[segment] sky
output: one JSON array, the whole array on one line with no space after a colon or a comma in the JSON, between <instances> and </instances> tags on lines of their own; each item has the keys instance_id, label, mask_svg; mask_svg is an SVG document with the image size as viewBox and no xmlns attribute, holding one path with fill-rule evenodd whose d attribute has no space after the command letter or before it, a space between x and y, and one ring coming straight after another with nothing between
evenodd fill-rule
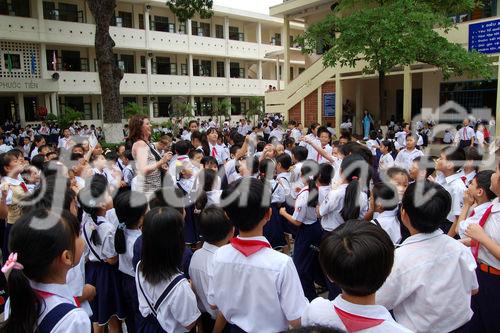
<instances>
[{"instance_id":1,"label":"sky","mask_svg":"<svg viewBox=\"0 0 500 333\"><path fill-rule=\"evenodd\" d=\"M240 9L269 15L269 7L283 2L283 0L214 0L214 4L227 7Z\"/></svg>"}]
</instances>

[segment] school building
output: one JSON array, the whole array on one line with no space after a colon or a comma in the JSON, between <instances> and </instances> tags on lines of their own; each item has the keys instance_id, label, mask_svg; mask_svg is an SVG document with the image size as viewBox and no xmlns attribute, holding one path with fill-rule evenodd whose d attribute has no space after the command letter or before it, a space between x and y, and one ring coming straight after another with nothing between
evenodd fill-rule
<instances>
[{"instance_id":1,"label":"school building","mask_svg":"<svg viewBox=\"0 0 500 333\"><path fill-rule=\"evenodd\" d=\"M324 68L322 61L322 51L305 57L306 69L298 76L292 74L293 63L299 56L296 50L289 46L285 38L283 53L276 52L284 61L283 82L279 91L265 93L266 112L282 112L290 119L301 122L306 125L316 121L322 123L330 122L335 123L338 133L340 123L347 118L351 119L357 133L361 133L361 119L365 108L383 125L394 116L396 120L400 119L409 121L423 109L445 111L453 123L463 121L463 113L481 109L481 114L489 113L496 118L497 133L500 133L499 125L500 121L500 97L497 93L499 81L497 74L493 80L471 79L464 77L455 77L445 80L437 68L421 63L417 63L407 67L393 68L386 80L385 96L387 105L387 114L379 114L378 74L365 75L361 72L364 62L359 60L355 68L338 67L334 68ZM493 58L495 75L499 72L500 40L500 8L497 4L497 0L485 0L483 6L477 8L471 13L462 13L449 17L457 22L458 29L453 29L445 36L449 41L461 44L465 48L469 48L469 33L473 38L474 47L482 50ZM284 0L284 2L270 8L270 15L284 19L284 27L285 35L291 34L291 26L298 21L307 27L321 20L334 9L339 1L319 0ZM460 107L450 101L458 103Z\"/></svg>"},{"instance_id":2,"label":"school building","mask_svg":"<svg viewBox=\"0 0 500 333\"><path fill-rule=\"evenodd\" d=\"M302 22L290 22L284 35L283 19L236 9L214 6L214 16L209 19L194 18L185 22L179 22L166 5L165 0L119 0L110 32L115 44L116 61L124 73L120 101L123 106L135 102L148 108L153 121L160 122L168 118L179 104L190 102L194 107L193 116L208 117L218 99L229 98L233 106L231 112L236 118L244 113L248 102L245 98L249 96L263 96L270 86L283 86L279 81L279 60L265 55L283 52L283 45L289 45L289 38L294 38L305 30ZM45 112L57 114L70 107L82 113L82 120L99 125L102 118L102 105L94 42L96 25L85 0L0 0L0 124L7 119L17 120L24 124L39 121ZM305 67L304 57L286 63L297 76Z\"/></svg>"}]
</instances>

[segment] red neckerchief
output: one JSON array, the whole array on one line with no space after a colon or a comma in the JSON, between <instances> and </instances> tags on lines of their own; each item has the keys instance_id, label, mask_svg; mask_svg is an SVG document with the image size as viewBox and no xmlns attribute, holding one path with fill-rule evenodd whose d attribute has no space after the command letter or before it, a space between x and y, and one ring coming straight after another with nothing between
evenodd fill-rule
<instances>
[{"instance_id":1,"label":"red neckerchief","mask_svg":"<svg viewBox=\"0 0 500 333\"><path fill-rule=\"evenodd\" d=\"M237 250L247 257L259 251L264 248L271 248L271 247L268 242L257 240L253 240L249 239L247 240L236 237L235 237L230 240L231 245Z\"/></svg>"},{"instance_id":2,"label":"red neckerchief","mask_svg":"<svg viewBox=\"0 0 500 333\"><path fill-rule=\"evenodd\" d=\"M349 333L351 333L363 330L377 326L383 323L386 320L370 318L352 314L345 311L335 306L334 305L334 309Z\"/></svg>"},{"instance_id":3,"label":"red neckerchief","mask_svg":"<svg viewBox=\"0 0 500 333\"><path fill-rule=\"evenodd\" d=\"M28 192L28 189L25 183L23 182L21 182L20 185L23 190L25 193Z\"/></svg>"},{"instance_id":4,"label":"red neckerchief","mask_svg":"<svg viewBox=\"0 0 500 333\"><path fill-rule=\"evenodd\" d=\"M51 296L55 296L57 294L49 293L51 292L42 291L34 289L34 290L41 298L45 299ZM77 297L74 296L73 298L77 307L79 308L80 307L80 303Z\"/></svg>"},{"instance_id":5,"label":"red neckerchief","mask_svg":"<svg viewBox=\"0 0 500 333\"><path fill-rule=\"evenodd\" d=\"M483 215L479 221L479 225L483 228L485 224L491 213L493 206L494 205L490 205L486 210ZM481 244L475 240L471 240L471 250L473 255L475 259L477 259L479 250L479 245Z\"/></svg>"},{"instance_id":6,"label":"red neckerchief","mask_svg":"<svg viewBox=\"0 0 500 333\"><path fill-rule=\"evenodd\" d=\"M461 179L466 186L467 184L467 177L465 176L461 176Z\"/></svg>"}]
</instances>

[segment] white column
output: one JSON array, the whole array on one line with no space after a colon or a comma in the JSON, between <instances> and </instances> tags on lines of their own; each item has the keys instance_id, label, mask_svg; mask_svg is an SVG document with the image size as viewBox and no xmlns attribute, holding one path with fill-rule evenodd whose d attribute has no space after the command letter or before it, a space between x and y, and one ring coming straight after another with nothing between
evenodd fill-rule
<instances>
[{"instance_id":1,"label":"white column","mask_svg":"<svg viewBox=\"0 0 500 333\"><path fill-rule=\"evenodd\" d=\"M19 115L19 119L22 127L23 126L24 128L25 124L25 111L24 98L24 94L22 93L18 93L17 96L18 107Z\"/></svg>"},{"instance_id":2,"label":"white column","mask_svg":"<svg viewBox=\"0 0 500 333\"><path fill-rule=\"evenodd\" d=\"M322 95L322 86L319 86L317 90L317 122L320 124L322 124L322 106L323 100Z\"/></svg>"},{"instance_id":3,"label":"white column","mask_svg":"<svg viewBox=\"0 0 500 333\"><path fill-rule=\"evenodd\" d=\"M37 10L39 30L39 40L41 41L45 41L45 25L43 7L43 1L36 1L37 5Z\"/></svg>"},{"instance_id":4,"label":"white column","mask_svg":"<svg viewBox=\"0 0 500 333\"><path fill-rule=\"evenodd\" d=\"M285 88L286 87L290 79L289 71L290 67L290 43L289 39L290 31L290 26L288 17L285 16L284 21L284 23L282 35L282 43L284 50L284 64L283 68L282 73L284 84Z\"/></svg>"},{"instance_id":5,"label":"white column","mask_svg":"<svg viewBox=\"0 0 500 333\"><path fill-rule=\"evenodd\" d=\"M193 67L193 56L194 55L190 54L188 56L188 70L190 79L192 76L193 78L193 72L194 74Z\"/></svg>"},{"instance_id":6,"label":"white column","mask_svg":"<svg viewBox=\"0 0 500 333\"><path fill-rule=\"evenodd\" d=\"M188 19L186 23L187 27L186 28L188 36L191 36L192 34L192 20L190 19Z\"/></svg>"},{"instance_id":7,"label":"white column","mask_svg":"<svg viewBox=\"0 0 500 333\"><path fill-rule=\"evenodd\" d=\"M342 121L343 94L342 87L342 82L340 77L340 73L337 72L335 79L336 102L335 119L335 125L336 133L340 133L340 125Z\"/></svg>"},{"instance_id":8,"label":"white column","mask_svg":"<svg viewBox=\"0 0 500 333\"><path fill-rule=\"evenodd\" d=\"M230 18L226 17L224 19L224 37L227 41L229 38L229 19Z\"/></svg>"},{"instance_id":9,"label":"white column","mask_svg":"<svg viewBox=\"0 0 500 333\"><path fill-rule=\"evenodd\" d=\"M225 60L225 77L228 79L230 79L230 60L231 59L227 58Z\"/></svg>"},{"instance_id":10,"label":"white column","mask_svg":"<svg viewBox=\"0 0 500 333\"><path fill-rule=\"evenodd\" d=\"M194 110L195 102L195 98L192 94L190 97L190 103L193 108L192 111L192 116L195 116L195 108Z\"/></svg>"},{"instance_id":11,"label":"white column","mask_svg":"<svg viewBox=\"0 0 500 333\"><path fill-rule=\"evenodd\" d=\"M258 63L258 67L257 78L260 80L264 79L263 78L263 68L262 64L263 66L262 60L259 60Z\"/></svg>"},{"instance_id":12,"label":"white column","mask_svg":"<svg viewBox=\"0 0 500 333\"><path fill-rule=\"evenodd\" d=\"M47 109L48 112L50 112L50 93L45 93L44 95L43 93L44 101L44 105Z\"/></svg>"},{"instance_id":13,"label":"white column","mask_svg":"<svg viewBox=\"0 0 500 333\"><path fill-rule=\"evenodd\" d=\"M361 122L363 111L363 93L362 95L363 87L363 81L360 79L357 80L356 88L355 115L355 119L351 119L353 126L353 133L360 133L362 130L361 126Z\"/></svg>"},{"instance_id":14,"label":"white column","mask_svg":"<svg viewBox=\"0 0 500 333\"><path fill-rule=\"evenodd\" d=\"M216 36L216 24L214 19L212 16L211 23L211 31L210 33L212 38L215 38Z\"/></svg>"},{"instance_id":15,"label":"white column","mask_svg":"<svg viewBox=\"0 0 500 333\"><path fill-rule=\"evenodd\" d=\"M98 99L96 97L98 96L93 96L92 94L91 99L92 117L92 119L98 119L98 114L97 109Z\"/></svg>"},{"instance_id":16,"label":"white column","mask_svg":"<svg viewBox=\"0 0 500 333\"><path fill-rule=\"evenodd\" d=\"M38 67L40 71L41 78L44 79L48 78L47 67L47 62L46 45L45 43L41 43L40 46L40 61L38 65Z\"/></svg>"},{"instance_id":17,"label":"white column","mask_svg":"<svg viewBox=\"0 0 500 333\"><path fill-rule=\"evenodd\" d=\"M50 108L51 113L55 115L58 115L59 111L58 113L57 94L58 93L51 93L50 98L51 99ZM101 106L102 108L102 103Z\"/></svg>"},{"instance_id":18,"label":"white column","mask_svg":"<svg viewBox=\"0 0 500 333\"><path fill-rule=\"evenodd\" d=\"M214 77L217 77L217 60L214 58L212 58L211 61L212 75L210 76Z\"/></svg>"},{"instance_id":19,"label":"white column","mask_svg":"<svg viewBox=\"0 0 500 333\"><path fill-rule=\"evenodd\" d=\"M150 18L149 11L147 8L147 6L145 6L144 17L145 39L146 37L146 49L149 50L150 48L150 37L149 39L150 31Z\"/></svg>"},{"instance_id":20,"label":"white column","mask_svg":"<svg viewBox=\"0 0 500 333\"><path fill-rule=\"evenodd\" d=\"M153 102L150 95L149 97L148 95L148 100L147 98L148 103L149 115L150 119L154 118L154 107Z\"/></svg>"},{"instance_id":21,"label":"white column","mask_svg":"<svg viewBox=\"0 0 500 333\"><path fill-rule=\"evenodd\" d=\"M305 127L305 102L303 98L300 103L302 104L300 104L301 110L301 122ZM290 111L286 111L287 113Z\"/></svg>"},{"instance_id":22,"label":"white column","mask_svg":"<svg viewBox=\"0 0 500 333\"><path fill-rule=\"evenodd\" d=\"M259 22L257 22L256 40L258 44L261 44L262 42L262 24L259 20Z\"/></svg>"},{"instance_id":23,"label":"white column","mask_svg":"<svg viewBox=\"0 0 500 333\"><path fill-rule=\"evenodd\" d=\"M277 56L276 61L276 75L277 85L277 89L278 91L281 90L280 87L280 83L281 79L279 71L280 62L279 61L279 56Z\"/></svg>"},{"instance_id":24,"label":"white column","mask_svg":"<svg viewBox=\"0 0 500 333\"><path fill-rule=\"evenodd\" d=\"M403 95L404 93L403 100L403 118L405 122L409 123L411 122L412 110L412 79L411 70L409 66L405 66L404 71L404 88Z\"/></svg>"}]
</instances>

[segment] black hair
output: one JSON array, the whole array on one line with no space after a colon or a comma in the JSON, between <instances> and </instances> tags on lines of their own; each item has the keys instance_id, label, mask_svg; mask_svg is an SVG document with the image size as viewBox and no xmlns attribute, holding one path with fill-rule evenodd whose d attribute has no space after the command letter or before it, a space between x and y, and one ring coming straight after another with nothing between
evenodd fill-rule
<instances>
[{"instance_id":1,"label":"black hair","mask_svg":"<svg viewBox=\"0 0 500 333\"><path fill-rule=\"evenodd\" d=\"M10 307L11 311L8 319L0 325L0 332L17 333L31 333L36 326L39 316L45 305L44 300L31 288L30 281L41 282L53 274L52 270L54 261L65 251L71 251L75 262L75 241L79 234L79 224L77 219L66 211L50 211L46 209L38 209L22 216L13 226L10 233L9 248L12 253L18 253L18 262L24 266L22 270L13 269L7 279L7 287L9 291ZM33 227L36 222L47 224L43 227Z\"/></svg>"},{"instance_id":2,"label":"black hair","mask_svg":"<svg viewBox=\"0 0 500 333\"><path fill-rule=\"evenodd\" d=\"M265 141L259 141L256 146L257 153L258 152L262 152L267 144Z\"/></svg>"},{"instance_id":3,"label":"black hair","mask_svg":"<svg viewBox=\"0 0 500 333\"><path fill-rule=\"evenodd\" d=\"M367 164L371 166L373 163L372 164L373 159L373 155L370 149L368 149L366 145L363 145L356 142L349 142L342 146L342 153L344 156L353 155L357 155L361 156L365 160Z\"/></svg>"},{"instance_id":4,"label":"black hair","mask_svg":"<svg viewBox=\"0 0 500 333\"><path fill-rule=\"evenodd\" d=\"M200 154L203 155L203 152L199 150L191 150L190 152L189 150L188 157L189 159L193 159L196 155Z\"/></svg>"},{"instance_id":5,"label":"black hair","mask_svg":"<svg viewBox=\"0 0 500 333\"><path fill-rule=\"evenodd\" d=\"M222 200L227 201L224 210L230 219L238 229L245 232L253 230L262 220L269 209L270 205L270 196L265 194L266 188L262 182L253 178L241 178L235 182L231 183L228 188L223 191L221 197ZM241 198L247 199L246 203L240 204ZM266 198L269 200L264 200Z\"/></svg>"},{"instance_id":6,"label":"black hair","mask_svg":"<svg viewBox=\"0 0 500 333\"><path fill-rule=\"evenodd\" d=\"M331 139L332 135L331 133L326 127L322 126L318 128L317 133L318 138L321 134L322 133L327 133L330 139Z\"/></svg>"},{"instance_id":7,"label":"black hair","mask_svg":"<svg viewBox=\"0 0 500 333\"><path fill-rule=\"evenodd\" d=\"M95 199L99 199L107 190L107 180L104 175L96 174L90 179L90 182L79 192L78 196L78 200L84 212L86 212L92 218L93 222L97 224L97 214L101 208L100 209L99 202ZM90 241L95 245L101 245L102 241L95 227L91 234Z\"/></svg>"},{"instance_id":8,"label":"black hair","mask_svg":"<svg viewBox=\"0 0 500 333\"><path fill-rule=\"evenodd\" d=\"M134 159L133 154L131 149L127 149L126 151L125 149L124 156L130 161L134 161Z\"/></svg>"},{"instance_id":9,"label":"black hair","mask_svg":"<svg viewBox=\"0 0 500 333\"><path fill-rule=\"evenodd\" d=\"M385 140L380 143L386 147L388 147L388 153L390 153L394 151L395 149L393 141L387 140Z\"/></svg>"},{"instance_id":10,"label":"black hair","mask_svg":"<svg viewBox=\"0 0 500 333\"><path fill-rule=\"evenodd\" d=\"M435 167L432 166L436 164L433 161L437 158L434 156L419 156L412 160L414 161L411 162L418 163L419 165L419 169L423 168L422 162L426 162L429 167L426 168L426 174L425 178L429 177L431 175L435 172Z\"/></svg>"},{"instance_id":11,"label":"black hair","mask_svg":"<svg viewBox=\"0 0 500 333\"><path fill-rule=\"evenodd\" d=\"M306 160L308 155L308 149L302 146L297 146L292 149L292 154L295 158L295 159L300 162Z\"/></svg>"},{"instance_id":12,"label":"black hair","mask_svg":"<svg viewBox=\"0 0 500 333\"><path fill-rule=\"evenodd\" d=\"M468 161L472 161L474 162L481 161L483 158L482 154L480 154L477 148L473 146L469 146L464 149L465 155L465 160ZM473 166L473 167L477 173L479 170L479 163L475 163Z\"/></svg>"},{"instance_id":13,"label":"black hair","mask_svg":"<svg viewBox=\"0 0 500 333\"><path fill-rule=\"evenodd\" d=\"M198 226L201 237L202 236L203 240L211 244L219 242L225 239L230 231L231 231L233 226L222 208L213 206L205 208L200 215Z\"/></svg>"},{"instance_id":14,"label":"black hair","mask_svg":"<svg viewBox=\"0 0 500 333\"><path fill-rule=\"evenodd\" d=\"M373 130L371 132L370 130L369 137L369 138L373 140L377 139L378 136L377 131Z\"/></svg>"},{"instance_id":15,"label":"black hair","mask_svg":"<svg viewBox=\"0 0 500 333\"><path fill-rule=\"evenodd\" d=\"M289 170L292 164L292 160L290 156L286 153L285 153L278 155L275 159L277 165L278 163L281 165L283 169L288 170Z\"/></svg>"},{"instance_id":16,"label":"black hair","mask_svg":"<svg viewBox=\"0 0 500 333\"><path fill-rule=\"evenodd\" d=\"M235 144L231 146L229 150L231 156L232 155L236 155L237 151L242 148L241 147L239 144Z\"/></svg>"},{"instance_id":17,"label":"black hair","mask_svg":"<svg viewBox=\"0 0 500 333\"><path fill-rule=\"evenodd\" d=\"M20 204L23 214L26 214L34 210L45 208L46 209L52 208L53 203L62 204L61 209L68 211L70 210L71 204L76 198L76 194L72 188L69 179L66 180L63 191L56 191L57 177L54 175L44 178L44 185L36 188L34 192L23 199Z\"/></svg>"},{"instance_id":18,"label":"black hair","mask_svg":"<svg viewBox=\"0 0 500 333\"><path fill-rule=\"evenodd\" d=\"M165 197L164 193L173 192L178 199L184 197L184 193L182 189L175 187L171 187L169 188L164 188L156 190L151 198L149 202L150 209L159 208L172 208L178 210L181 215L184 214L184 208L175 206L168 202L168 201Z\"/></svg>"},{"instance_id":19,"label":"black hair","mask_svg":"<svg viewBox=\"0 0 500 333\"><path fill-rule=\"evenodd\" d=\"M386 173L389 178L392 179L396 176L400 174L406 176L409 180L410 178L410 176L407 170L402 168L396 167L392 167L388 169L387 169Z\"/></svg>"},{"instance_id":20,"label":"black hair","mask_svg":"<svg viewBox=\"0 0 500 333\"><path fill-rule=\"evenodd\" d=\"M201 142L203 137L202 133L198 131L195 131L191 133L191 141L193 141L195 139L199 140Z\"/></svg>"},{"instance_id":21,"label":"black hair","mask_svg":"<svg viewBox=\"0 0 500 333\"><path fill-rule=\"evenodd\" d=\"M233 132L230 136L230 137L233 141L234 145L237 145L242 146L245 140L245 137L237 132Z\"/></svg>"},{"instance_id":22,"label":"black hair","mask_svg":"<svg viewBox=\"0 0 500 333\"><path fill-rule=\"evenodd\" d=\"M446 159L448 162L452 162L454 166L454 171L456 172L463 166L465 159L465 150L459 147L446 147L441 150L441 153L445 155Z\"/></svg>"},{"instance_id":23,"label":"black hair","mask_svg":"<svg viewBox=\"0 0 500 333\"><path fill-rule=\"evenodd\" d=\"M312 122L308 129L308 134L312 134L313 129L314 129L320 126L320 124L315 122L313 124Z\"/></svg>"},{"instance_id":24,"label":"black hair","mask_svg":"<svg viewBox=\"0 0 500 333\"><path fill-rule=\"evenodd\" d=\"M259 179L265 184L267 184L267 181L273 179L275 170L276 164L272 159L267 159L267 158L261 161L260 160L259 169Z\"/></svg>"},{"instance_id":25,"label":"black hair","mask_svg":"<svg viewBox=\"0 0 500 333\"><path fill-rule=\"evenodd\" d=\"M194 123L198 126L198 124L199 126L198 121L194 120L191 120L190 122L189 120L188 127L192 126L190 125Z\"/></svg>"},{"instance_id":26,"label":"black hair","mask_svg":"<svg viewBox=\"0 0 500 333\"><path fill-rule=\"evenodd\" d=\"M0 155L0 174L2 177L9 176L5 168L9 166L10 163L18 158L16 154L12 153L12 150Z\"/></svg>"},{"instance_id":27,"label":"black hair","mask_svg":"<svg viewBox=\"0 0 500 333\"><path fill-rule=\"evenodd\" d=\"M43 170L45 167L45 156L39 154L37 155L36 155L31 159L30 164L36 167L40 170Z\"/></svg>"},{"instance_id":28,"label":"black hair","mask_svg":"<svg viewBox=\"0 0 500 333\"><path fill-rule=\"evenodd\" d=\"M474 179L476 179L477 185L478 188L483 189L489 201L493 200L497 196L492 192L490 188L491 184L491 177L495 172L491 170L485 170L477 173Z\"/></svg>"},{"instance_id":29,"label":"black hair","mask_svg":"<svg viewBox=\"0 0 500 333\"><path fill-rule=\"evenodd\" d=\"M447 220L447 216L451 209L451 196L443 187L435 183L427 181L423 181L410 184L404 194L402 202L402 207L408 215L413 228L422 233L431 233L438 229L441 224ZM431 199L423 197L430 191L435 192ZM419 197L423 199L418 200Z\"/></svg>"},{"instance_id":30,"label":"black hair","mask_svg":"<svg viewBox=\"0 0 500 333\"><path fill-rule=\"evenodd\" d=\"M303 164L301 168L301 176L305 177L309 177L308 184L308 197L307 201L309 207L316 207L318 203L318 189L316 183L318 176L319 166L317 162L310 160L306 160Z\"/></svg>"},{"instance_id":31,"label":"black hair","mask_svg":"<svg viewBox=\"0 0 500 333\"><path fill-rule=\"evenodd\" d=\"M106 153L105 158L108 162L109 161L117 162L119 157L116 151L108 151L110 152Z\"/></svg>"},{"instance_id":32,"label":"black hair","mask_svg":"<svg viewBox=\"0 0 500 333\"><path fill-rule=\"evenodd\" d=\"M127 229L132 229L136 228L141 218L143 217L147 210L148 206L147 198L142 192L132 191L123 191L114 200L114 205L117 217L120 223L124 223ZM114 243L115 249L118 254L122 254L126 252L126 242L124 229L119 225L115 232Z\"/></svg>"},{"instance_id":33,"label":"black hair","mask_svg":"<svg viewBox=\"0 0 500 333\"><path fill-rule=\"evenodd\" d=\"M34 137L33 144L32 142L30 148L29 152L28 157L30 157L32 152L35 148L37 143L38 143L45 139L42 135L35 135Z\"/></svg>"},{"instance_id":34,"label":"black hair","mask_svg":"<svg viewBox=\"0 0 500 333\"><path fill-rule=\"evenodd\" d=\"M332 165L327 163L324 163L319 165L318 182L323 186L325 186L330 185L333 177L334 170Z\"/></svg>"},{"instance_id":35,"label":"black hair","mask_svg":"<svg viewBox=\"0 0 500 333\"><path fill-rule=\"evenodd\" d=\"M375 202L376 204L378 200L382 200L384 204L382 204L384 211L390 211L394 210L398 207L399 201L398 194L397 190L393 187L381 182L374 185L372 191Z\"/></svg>"},{"instance_id":36,"label":"black hair","mask_svg":"<svg viewBox=\"0 0 500 333\"><path fill-rule=\"evenodd\" d=\"M145 215L142 231L143 238L142 245L142 259L139 265L139 269L148 283L156 285L162 281L168 280L179 272L185 247L183 229L183 217L177 210L170 208L154 208Z\"/></svg>"},{"instance_id":37,"label":"black hair","mask_svg":"<svg viewBox=\"0 0 500 333\"><path fill-rule=\"evenodd\" d=\"M321 243L320 248L319 261L327 276L331 279L348 295L363 297L373 294L381 287L391 272L394 260L394 246L388 234L380 227L362 220L349 220L327 236Z\"/></svg>"},{"instance_id":38,"label":"black hair","mask_svg":"<svg viewBox=\"0 0 500 333\"><path fill-rule=\"evenodd\" d=\"M366 164L366 160L360 155L349 155L344 158L340 167L343 177L348 183L345 193L343 207L340 213L345 222L352 219L358 219L360 214L359 195L361 188L361 171L365 168L370 168L370 166ZM368 185L370 176L368 179L364 180Z\"/></svg>"},{"instance_id":39,"label":"black hair","mask_svg":"<svg viewBox=\"0 0 500 333\"><path fill-rule=\"evenodd\" d=\"M191 147L191 142L186 140L182 140L176 143L175 144L175 152L179 155L186 155L188 154Z\"/></svg>"}]
</instances>

